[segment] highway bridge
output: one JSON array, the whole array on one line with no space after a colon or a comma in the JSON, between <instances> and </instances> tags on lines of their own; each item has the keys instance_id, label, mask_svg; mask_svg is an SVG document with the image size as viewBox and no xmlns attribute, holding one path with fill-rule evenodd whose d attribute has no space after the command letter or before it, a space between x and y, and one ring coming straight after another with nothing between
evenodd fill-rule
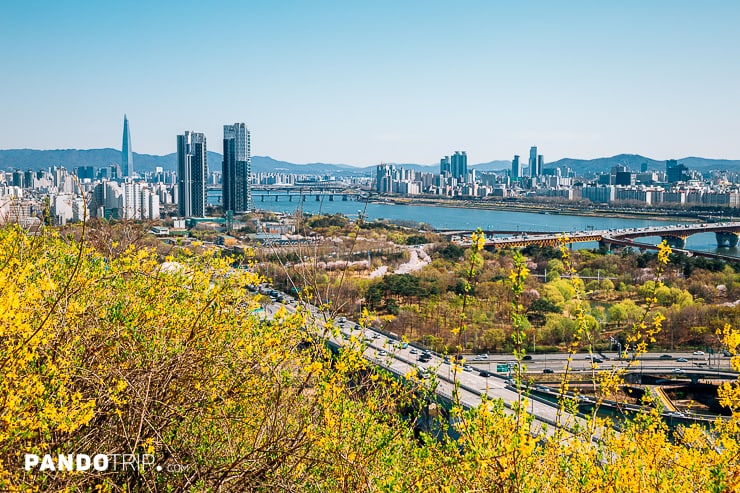
<instances>
[{"instance_id":1,"label":"highway bridge","mask_svg":"<svg viewBox=\"0 0 740 493\"><path fill-rule=\"evenodd\" d=\"M626 229L593 230L559 234L538 232L519 232L513 235L511 231L484 231L486 238L484 248L491 250L503 248L519 248L533 245L555 247L565 244L584 242L596 242L608 246L633 247L643 249L656 249L655 245L633 241L637 238L659 236L674 249L688 254L737 261L736 257L689 250L685 250L685 239L694 234L705 233L714 233L719 247L737 247L740 236L740 222L727 222L723 223L705 223L689 225L673 225ZM453 241L465 247L470 246L470 231L440 231L440 233L453 236Z\"/></svg>"}]
</instances>

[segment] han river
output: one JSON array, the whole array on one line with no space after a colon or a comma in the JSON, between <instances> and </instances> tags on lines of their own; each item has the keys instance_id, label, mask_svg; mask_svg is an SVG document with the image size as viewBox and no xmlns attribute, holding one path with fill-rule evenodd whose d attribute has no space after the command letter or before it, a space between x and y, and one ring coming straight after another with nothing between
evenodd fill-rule
<instances>
[{"instance_id":1,"label":"han river","mask_svg":"<svg viewBox=\"0 0 740 493\"><path fill-rule=\"evenodd\" d=\"M474 230L479 227L485 230L538 231L557 233L566 233L581 231L636 228L686 223L670 217L666 220L601 216L588 216L495 210L441 206L388 204L349 200L343 201L339 195L332 202L325 195L318 202L312 195L300 203L298 197L293 197L292 203L284 194L276 201L274 196L264 196L264 202L261 193L257 192L252 195L255 208L274 212L293 213L300 206L304 212L314 214L318 213L329 214L340 213L354 219L362 212L368 220L382 219L408 221L426 224L436 229L457 230ZM736 248L718 248L714 233L701 233L690 236L686 241L686 248L695 250L740 257L740 250ZM656 244L660 242L661 237L643 237L640 242ZM599 245L592 243L574 244L574 248L595 248ZM210 202L216 197L208 197Z\"/></svg>"}]
</instances>

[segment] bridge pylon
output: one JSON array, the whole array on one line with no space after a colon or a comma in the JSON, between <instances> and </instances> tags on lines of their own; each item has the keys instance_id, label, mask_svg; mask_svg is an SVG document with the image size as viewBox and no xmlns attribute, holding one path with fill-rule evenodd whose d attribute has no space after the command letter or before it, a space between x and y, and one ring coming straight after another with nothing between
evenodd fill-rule
<instances>
[{"instance_id":1,"label":"bridge pylon","mask_svg":"<svg viewBox=\"0 0 740 493\"><path fill-rule=\"evenodd\" d=\"M667 235L660 237L672 248L677 248L681 249L685 248L685 242L686 238L678 236Z\"/></svg>"},{"instance_id":2,"label":"bridge pylon","mask_svg":"<svg viewBox=\"0 0 740 493\"><path fill-rule=\"evenodd\" d=\"M723 232L719 231L715 233L718 247L728 247L733 248L738 245L738 241L740 237L738 233L730 232Z\"/></svg>"}]
</instances>

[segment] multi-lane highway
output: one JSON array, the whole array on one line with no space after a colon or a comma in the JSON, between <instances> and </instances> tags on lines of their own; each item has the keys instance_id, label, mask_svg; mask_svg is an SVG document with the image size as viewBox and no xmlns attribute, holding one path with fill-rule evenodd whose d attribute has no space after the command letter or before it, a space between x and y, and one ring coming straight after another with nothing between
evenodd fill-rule
<instances>
[{"instance_id":1,"label":"multi-lane highway","mask_svg":"<svg viewBox=\"0 0 740 493\"><path fill-rule=\"evenodd\" d=\"M335 333L328 336L327 342L334 347L352 346L361 351L367 360L399 376L405 376L415 372L428 381L424 375L436 374L436 394L452 401L455 382L459 382L459 401L465 407L479 406L484 395L492 399L501 399L509 411L521 398L511 378L517 363L513 356L497 355L467 355L460 364L454 364L452 359L404 342L374 329L361 326L354 322L341 317L334 321ZM618 358L617 352L591 355L583 353L570 356L569 372L581 373L596 369L623 368L631 372L651 373L677 379L720 378L736 378L737 374L730 370L728 357L719 354L709 355L697 351L692 353L664 353L643 355L634 361ZM580 417L560 412L552 403L533 396L527 399L527 410L536 418L535 434L547 423L551 432L554 426L569 429L578 420L582 426L585 421ZM528 378L565 371L569 354L535 354L522 361ZM265 307L266 316L271 318L282 305L290 312L295 312L297 301L286 295L282 295L283 302L270 304ZM301 303L306 314L323 326L324 314L310 304Z\"/></svg>"},{"instance_id":2,"label":"multi-lane highway","mask_svg":"<svg viewBox=\"0 0 740 493\"><path fill-rule=\"evenodd\" d=\"M488 376L482 376L480 366L476 369L467 361L455 365L450 359L415 346L405 343L371 328L362 327L355 322L339 318L335 324L337 332L328 337L328 343L336 347L351 346L363 351L363 356L373 363L399 376L406 376L421 369L422 373L436 373L437 385L434 392L443 397L452 401L455 382L459 382L459 396L460 404L468 408L479 406L484 395L491 399L501 399L507 409L511 409L522 398L511 381L509 372L500 374L492 373ZM567 413L559 413L558 408L543 400L529 398L527 404L527 409L535 418L537 422L533 431L538 434L544 424L549 425L549 432L553 431L553 426L568 429L578 420L582 426L584 419ZM323 315L314 307L308 304L303 305L308 316L314 317L323 323ZM286 296L286 300L282 305L290 312L295 311L295 302ZM270 318L279 308L276 304L266 306L266 314Z\"/></svg>"}]
</instances>

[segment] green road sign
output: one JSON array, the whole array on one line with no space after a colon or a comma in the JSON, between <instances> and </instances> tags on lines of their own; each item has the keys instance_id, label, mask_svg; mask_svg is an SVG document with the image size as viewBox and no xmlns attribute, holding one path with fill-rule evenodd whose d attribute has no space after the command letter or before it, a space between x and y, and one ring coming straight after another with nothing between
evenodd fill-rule
<instances>
[{"instance_id":1,"label":"green road sign","mask_svg":"<svg viewBox=\"0 0 740 493\"><path fill-rule=\"evenodd\" d=\"M509 370L509 365L507 364L497 364L496 367L496 371L500 373L501 372L508 372Z\"/></svg>"}]
</instances>

